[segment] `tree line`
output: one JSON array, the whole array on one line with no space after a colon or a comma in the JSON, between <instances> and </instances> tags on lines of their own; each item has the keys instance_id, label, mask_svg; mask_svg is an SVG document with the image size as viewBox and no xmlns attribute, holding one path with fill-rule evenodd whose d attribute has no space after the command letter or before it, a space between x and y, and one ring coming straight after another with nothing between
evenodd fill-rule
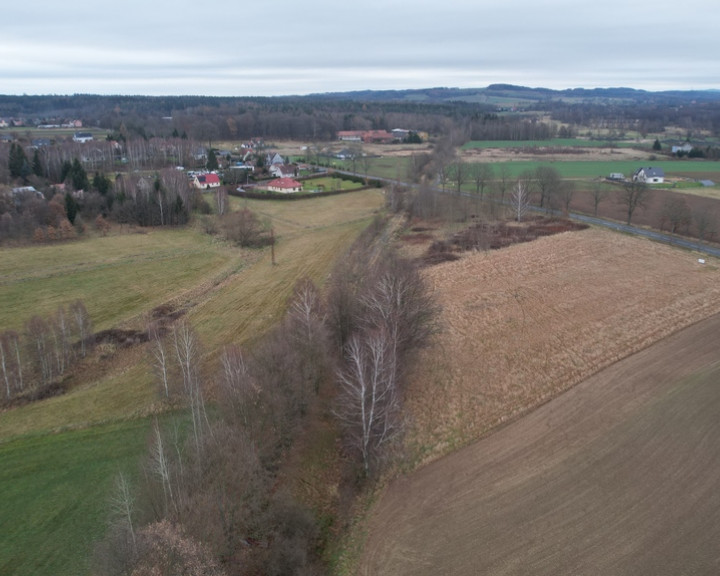
<instances>
[{"instance_id":1,"label":"tree line","mask_svg":"<svg viewBox=\"0 0 720 576\"><path fill-rule=\"evenodd\" d=\"M46 317L34 315L26 322L23 331L7 330L0 333L0 374L3 386L2 404L38 399L53 393L61 383L63 377L74 364L85 357L93 344L92 321L82 300L76 300L67 307L60 305L54 313Z\"/></svg>"},{"instance_id":2,"label":"tree line","mask_svg":"<svg viewBox=\"0 0 720 576\"><path fill-rule=\"evenodd\" d=\"M148 324L148 360L156 376L158 393L169 406L185 406L182 416L155 419L150 434L145 462L138 474L119 473L110 506L111 527L95 551L97 574L191 574L240 575L248 574L307 575L327 573L327 565L322 553L329 536L316 512L294 494L280 478L295 441L319 412L334 418L344 440L341 459L355 471L349 478L370 478L379 470L402 431L402 382L414 350L427 341L434 327L434 307L415 268L383 246L384 221L377 221L362 236L334 272L324 295L308 278L297 282L281 322L253 346L229 344L222 349L218 365L206 372L202 341L186 319L172 323L155 321Z\"/></svg>"}]
</instances>

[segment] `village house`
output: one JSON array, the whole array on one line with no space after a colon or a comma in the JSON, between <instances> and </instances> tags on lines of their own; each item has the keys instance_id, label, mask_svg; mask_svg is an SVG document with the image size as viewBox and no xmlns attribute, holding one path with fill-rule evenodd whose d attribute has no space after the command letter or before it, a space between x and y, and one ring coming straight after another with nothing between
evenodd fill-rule
<instances>
[{"instance_id":1,"label":"village house","mask_svg":"<svg viewBox=\"0 0 720 576\"><path fill-rule=\"evenodd\" d=\"M293 165L279 164L272 164L269 169L270 174L277 178L293 178L297 176L297 167Z\"/></svg>"},{"instance_id":2,"label":"village house","mask_svg":"<svg viewBox=\"0 0 720 576\"><path fill-rule=\"evenodd\" d=\"M648 183L664 183L664 172L662 168L648 167L640 167L633 175L633 181Z\"/></svg>"},{"instance_id":3,"label":"village house","mask_svg":"<svg viewBox=\"0 0 720 576\"><path fill-rule=\"evenodd\" d=\"M213 173L208 173L206 174L196 174L193 179L193 184L196 188L204 190L215 188L219 187L221 183L218 175Z\"/></svg>"},{"instance_id":4,"label":"village house","mask_svg":"<svg viewBox=\"0 0 720 576\"><path fill-rule=\"evenodd\" d=\"M85 143L93 140L93 135L89 132L76 132L73 136L73 141L79 143Z\"/></svg>"},{"instance_id":5,"label":"village house","mask_svg":"<svg viewBox=\"0 0 720 576\"><path fill-rule=\"evenodd\" d=\"M281 165L285 163L284 158L280 154L276 153L267 153L265 160L265 165L269 167L276 165Z\"/></svg>"},{"instance_id":6,"label":"village house","mask_svg":"<svg viewBox=\"0 0 720 576\"><path fill-rule=\"evenodd\" d=\"M272 192L285 193L293 193L302 191L302 184L294 179L288 178L278 178L271 181L267 184L267 189Z\"/></svg>"}]
</instances>

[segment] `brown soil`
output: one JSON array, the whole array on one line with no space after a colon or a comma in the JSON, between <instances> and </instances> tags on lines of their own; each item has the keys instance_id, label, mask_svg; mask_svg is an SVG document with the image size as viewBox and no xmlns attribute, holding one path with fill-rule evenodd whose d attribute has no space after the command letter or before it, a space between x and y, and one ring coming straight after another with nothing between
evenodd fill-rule
<instances>
[{"instance_id":1,"label":"brown soil","mask_svg":"<svg viewBox=\"0 0 720 576\"><path fill-rule=\"evenodd\" d=\"M423 271L443 306L442 329L435 346L421 354L407 389L409 454L415 464L432 461L463 446L468 447L394 482L371 515L362 574L596 574L681 574L672 558L686 558L693 536L701 533L696 567L719 560L707 539L717 541L720 528L708 519L720 510L720 502L701 478L717 477L720 456L716 451L704 461L694 447L720 432L716 415L720 397L717 386L697 385L690 394L680 378L720 361L716 336L720 326L720 271L716 259L698 263L698 255L648 241L594 229L555 235L496 251L465 253L459 260L428 268ZM689 497L710 498L708 513L687 525L678 550L668 546L667 537L693 507ZM679 501L678 506L655 505L643 491L666 502ZM510 425L475 444L476 440L512 421ZM712 316L711 320L679 333L678 331Z\"/></svg>"},{"instance_id":2,"label":"brown soil","mask_svg":"<svg viewBox=\"0 0 720 576\"><path fill-rule=\"evenodd\" d=\"M548 576L610 574L635 575L717 574L720 570L720 554L718 550L720 498L716 480L720 471L720 417L720 397L717 335L720 331L720 316L716 315L608 368L525 417L481 441L391 483L377 505L370 521L361 575L525 575Z\"/></svg>"}]
</instances>

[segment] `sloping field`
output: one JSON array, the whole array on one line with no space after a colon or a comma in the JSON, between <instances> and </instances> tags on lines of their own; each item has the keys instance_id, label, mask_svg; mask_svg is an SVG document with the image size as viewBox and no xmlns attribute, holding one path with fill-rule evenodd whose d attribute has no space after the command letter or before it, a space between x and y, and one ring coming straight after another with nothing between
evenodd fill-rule
<instances>
[{"instance_id":1,"label":"sloping field","mask_svg":"<svg viewBox=\"0 0 720 576\"><path fill-rule=\"evenodd\" d=\"M720 522L720 491L716 488L720 467L720 386L719 315L714 316L602 371L541 408L492 435L391 484L375 509L361 573L369 575L524 575L546 576L612 574L639 575L717 574L720 570Z\"/></svg>"},{"instance_id":2,"label":"sloping field","mask_svg":"<svg viewBox=\"0 0 720 576\"><path fill-rule=\"evenodd\" d=\"M543 238L498 251L469 254L460 260L431 267L425 273L444 308L442 331L435 350L430 350L421 358L408 390L413 442L412 449L421 461L474 441L487 430L535 407L614 362L720 310L720 271L714 259L699 265L697 255L640 239L594 229Z\"/></svg>"},{"instance_id":3,"label":"sloping field","mask_svg":"<svg viewBox=\"0 0 720 576\"><path fill-rule=\"evenodd\" d=\"M208 382L217 368L217 350L226 343L247 343L272 325L281 315L295 282L306 275L321 283L337 259L385 203L380 189L315 201L252 204L273 220L277 231L276 264L271 263L270 250L243 251L189 229L78 242L60 246L9 250L0 257L0 301L6 304L6 294L15 294L11 309L0 310L3 321L24 317L25 313L15 313L15 305L26 311L52 310L67 299L83 297L98 327L111 327L120 322L142 330L146 313L159 304L183 311L202 339ZM132 473L143 454L151 415L169 408L158 399L145 345L124 348L111 346L83 361L65 394L0 412L0 574L75 576L89 573L89 560L93 542L101 537L107 524L108 500L114 474L122 470ZM122 301L121 309L102 312Z\"/></svg>"},{"instance_id":4,"label":"sloping field","mask_svg":"<svg viewBox=\"0 0 720 576\"><path fill-rule=\"evenodd\" d=\"M716 545L720 529L715 521L720 505L714 480L720 471L720 448L712 441L720 430L719 350L717 335L720 330L720 273L714 260L701 265L695 255L637 239L592 229L549 237L496 252L479 253L428 269L426 273L444 305L444 329L434 350L427 350L417 365L407 394L410 414L409 450L418 464L463 446L467 447L393 482L370 514L361 574L651 574L716 573L720 560ZM492 429L496 432L472 444Z\"/></svg>"}]
</instances>

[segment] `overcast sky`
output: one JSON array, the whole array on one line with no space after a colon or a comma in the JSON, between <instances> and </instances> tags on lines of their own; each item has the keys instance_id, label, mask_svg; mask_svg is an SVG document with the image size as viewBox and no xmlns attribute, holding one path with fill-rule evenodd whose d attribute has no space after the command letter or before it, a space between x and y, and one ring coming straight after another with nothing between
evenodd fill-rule
<instances>
[{"instance_id":1,"label":"overcast sky","mask_svg":"<svg viewBox=\"0 0 720 576\"><path fill-rule=\"evenodd\" d=\"M106 94L266 96L371 89L397 89L439 87L482 87L495 83L554 88L625 86L651 90L720 88L720 4L715 0L597 0L591 3L581 0L363 0L351 2L322 0L286 1L215 0L211 1L103 0L16 0L5 4L0 25L0 94Z\"/></svg>"}]
</instances>

